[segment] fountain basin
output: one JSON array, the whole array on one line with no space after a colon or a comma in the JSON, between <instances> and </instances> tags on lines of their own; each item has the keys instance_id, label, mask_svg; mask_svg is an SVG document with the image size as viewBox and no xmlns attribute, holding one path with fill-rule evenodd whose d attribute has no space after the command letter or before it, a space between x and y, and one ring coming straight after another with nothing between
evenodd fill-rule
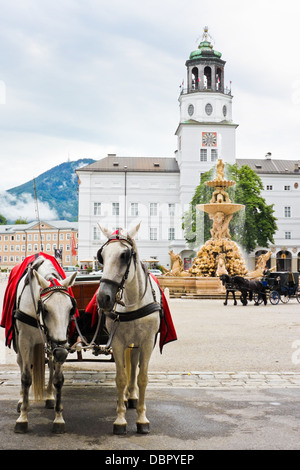
<instances>
[{"instance_id":1,"label":"fountain basin","mask_svg":"<svg viewBox=\"0 0 300 470\"><path fill-rule=\"evenodd\" d=\"M230 187L235 185L236 184L235 181L229 181L222 179L223 180L217 179L219 180L208 181L207 180L206 185L214 188L221 188L219 189Z\"/></svg>"},{"instance_id":2,"label":"fountain basin","mask_svg":"<svg viewBox=\"0 0 300 470\"><path fill-rule=\"evenodd\" d=\"M201 277L203 276L188 277L182 276L178 277L164 276L160 276L158 279L159 284L162 289L163 290L167 288L169 289L169 293L171 297L188 297L193 298L204 297L208 298L223 297L224 295L225 289L222 283L218 277Z\"/></svg>"},{"instance_id":3,"label":"fountain basin","mask_svg":"<svg viewBox=\"0 0 300 470\"><path fill-rule=\"evenodd\" d=\"M200 204L196 205L196 208L209 214L215 214L218 212L222 212L225 214L232 214L241 210L245 208L245 206L241 204L228 203L222 202L224 203L214 203Z\"/></svg>"}]
</instances>

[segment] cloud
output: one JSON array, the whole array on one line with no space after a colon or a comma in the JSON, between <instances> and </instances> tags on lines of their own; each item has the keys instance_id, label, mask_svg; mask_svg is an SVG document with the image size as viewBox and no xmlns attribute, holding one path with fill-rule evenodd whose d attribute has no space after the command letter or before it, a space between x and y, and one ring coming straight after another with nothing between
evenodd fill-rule
<instances>
[{"instance_id":1,"label":"cloud","mask_svg":"<svg viewBox=\"0 0 300 470\"><path fill-rule=\"evenodd\" d=\"M22 196L22 198L17 198L16 196L4 191L0 192L0 206L1 208L0 213L10 222L14 222L19 218L27 220L29 222L37 219L35 202L31 194L25 193ZM55 220L59 219L59 218L55 210L51 209L48 204L40 201L38 201L38 206L39 218L45 220Z\"/></svg>"},{"instance_id":2,"label":"cloud","mask_svg":"<svg viewBox=\"0 0 300 470\"><path fill-rule=\"evenodd\" d=\"M175 131L179 121L178 97L180 84L186 77L185 63L191 51L197 48L204 26L208 25L218 51L226 62L225 82L232 81L233 101L233 120L239 124L237 135L237 158L247 155L259 156L267 151L288 159L299 146L299 134L294 131L300 124L300 107L297 88L300 78L299 64L295 59L298 41L298 25L297 2L290 0L273 2L254 0L250 3L233 0L212 2L171 0L112 0L108 2L101 0L63 0L59 2L30 0L0 0L2 24L0 31L1 81L5 90L5 103L0 99L0 168L1 174L0 189L6 189L21 184L55 165L67 160L86 157L99 159L112 152L130 156L173 156L176 145Z\"/></svg>"}]
</instances>

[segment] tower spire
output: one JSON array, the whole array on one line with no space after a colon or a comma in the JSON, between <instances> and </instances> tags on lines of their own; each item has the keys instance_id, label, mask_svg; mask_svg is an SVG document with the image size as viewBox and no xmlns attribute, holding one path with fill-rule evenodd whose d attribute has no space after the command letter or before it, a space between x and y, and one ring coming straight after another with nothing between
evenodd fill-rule
<instances>
[{"instance_id":1,"label":"tower spire","mask_svg":"<svg viewBox=\"0 0 300 470\"><path fill-rule=\"evenodd\" d=\"M202 41L200 42L214 42L213 38L208 32L208 26L204 26L203 31L202 37Z\"/></svg>"}]
</instances>

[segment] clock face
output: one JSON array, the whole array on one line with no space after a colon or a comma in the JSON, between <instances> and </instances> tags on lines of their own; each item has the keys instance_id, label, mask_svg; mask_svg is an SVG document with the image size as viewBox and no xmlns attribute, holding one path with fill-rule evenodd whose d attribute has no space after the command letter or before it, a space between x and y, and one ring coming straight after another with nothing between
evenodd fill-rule
<instances>
[{"instance_id":1,"label":"clock face","mask_svg":"<svg viewBox=\"0 0 300 470\"><path fill-rule=\"evenodd\" d=\"M194 111L194 107L191 103L188 107L188 113L191 117L193 115Z\"/></svg>"},{"instance_id":2,"label":"clock face","mask_svg":"<svg viewBox=\"0 0 300 470\"><path fill-rule=\"evenodd\" d=\"M206 114L210 116L212 114L213 110L213 108L211 104L209 103L207 103L205 107L205 110Z\"/></svg>"},{"instance_id":3,"label":"clock face","mask_svg":"<svg viewBox=\"0 0 300 470\"><path fill-rule=\"evenodd\" d=\"M203 132L202 135L202 145L208 147L216 147L217 145L217 133L215 132Z\"/></svg>"}]
</instances>

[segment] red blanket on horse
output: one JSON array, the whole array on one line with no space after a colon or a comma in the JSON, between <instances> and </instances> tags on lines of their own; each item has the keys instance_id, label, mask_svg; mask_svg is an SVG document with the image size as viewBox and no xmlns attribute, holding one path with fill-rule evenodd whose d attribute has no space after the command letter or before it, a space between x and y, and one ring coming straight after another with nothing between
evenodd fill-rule
<instances>
[{"instance_id":1,"label":"red blanket on horse","mask_svg":"<svg viewBox=\"0 0 300 470\"><path fill-rule=\"evenodd\" d=\"M15 306L16 298L17 287L20 280L25 272L28 265L35 260L38 256L42 256L47 259L51 261L54 267L63 279L67 278L66 277L65 273L59 264L54 257L43 252L41 252L36 255L26 257L24 261L13 268L10 274L8 282L4 296L2 314L1 323L1 327L5 328L6 345L10 347L13 335L12 324L12 313ZM72 336L74 329L74 325L73 321L70 327L69 335ZM71 288L69 288L69 293L73 298L73 294Z\"/></svg>"},{"instance_id":2,"label":"red blanket on horse","mask_svg":"<svg viewBox=\"0 0 300 470\"><path fill-rule=\"evenodd\" d=\"M159 343L160 347L160 352L162 353L163 346L169 342L177 340L177 336L171 315L167 300L161 288L160 289L163 303L162 307L163 311L163 315L161 319L160 328L160 339ZM92 319L91 326L94 326L97 320L97 300L96 298L97 294L97 290L93 297L87 306L85 310L87 313L92 314ZM159 286L159 283L155 276L150 273L151 276L155 281Z\"/></svg>"}]
</instances>

